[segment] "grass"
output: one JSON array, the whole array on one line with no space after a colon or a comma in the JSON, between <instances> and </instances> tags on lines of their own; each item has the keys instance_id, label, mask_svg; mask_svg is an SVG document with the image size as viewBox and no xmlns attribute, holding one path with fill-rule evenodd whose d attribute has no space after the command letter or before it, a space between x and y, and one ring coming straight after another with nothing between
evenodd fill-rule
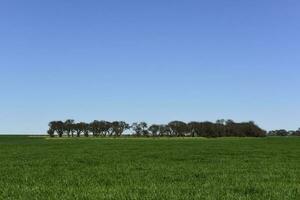
<instances>
[{"instance_id":1,"label":"grass","mask_svg":"<svg viewBox=\"0 0 300 200\"><path fill-rule=\"evenodd\" d=\"M300 199L300 138L229 138L207 139L196 138L160 139L48 139L41 137L9 136L1 136L0 141L0 199L38 199L115 199L119 200L150 199L156 200L163 199L188 199L223 199L232 200L236 199L271 200Z\"/></svg>"}]
</instances>

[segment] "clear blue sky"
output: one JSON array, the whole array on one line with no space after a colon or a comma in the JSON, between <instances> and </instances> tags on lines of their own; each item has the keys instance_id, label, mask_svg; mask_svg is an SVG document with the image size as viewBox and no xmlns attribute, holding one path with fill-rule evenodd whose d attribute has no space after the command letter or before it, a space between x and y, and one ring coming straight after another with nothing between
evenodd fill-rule
<instances>
[{"instance_id":1,"label":"clear blue sky","mask_svg":"<svg viewBox=\"0 0 300 200\"><path fill-rule=\"evenodd\" d=\"M187 121L194 120L215 120L221 118L231 118L237 121L253 120L266 129L275 129L279 128L296 129L300 127L300 22L300 2L296 0L227 0L192 0L182 1L166 0L136 1L128 0L80 0L47 0L43 1L1 0L0 5L0 133L44 133L50 120L71 118L88 122L94 119L137 121L145 120L150 123L163 123L175 119Z\"/></svg>"}]
</instances>

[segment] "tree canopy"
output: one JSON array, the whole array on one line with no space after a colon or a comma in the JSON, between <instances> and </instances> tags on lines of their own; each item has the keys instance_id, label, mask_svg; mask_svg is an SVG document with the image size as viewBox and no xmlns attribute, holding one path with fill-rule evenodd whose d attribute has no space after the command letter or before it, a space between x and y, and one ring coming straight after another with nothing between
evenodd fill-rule
<instances>
[{"instance_id":1,"label":"tree canopy","mask_svg":"<svg viewBox=\"0 0 300 200\"><path fill-rule=\"evenodd\" d=\"M245 137L263 137L267 135L266 131L262 129L252 121L248 122L242 122L238 123L231 120L218 120L214 123L209 121L201 122L193 121L188 123L181 121L172 121L167 124L155 124L148 126L147 122L136 122L130 125L123 121L115 121L111 122L102 120L101 121L95 120L90 123L81 122L75 123L75 120L69 119L65 121L53 121L49 123L48 135L52 137L56 136L61 137L65 136L67 137L82 136L87 137L91 136L98 137L119 137L123 135L125 131L128 131L129 135L139 137L160 137L164 136L173 137ZM269 132L269 135L288 135L292 134L295 135L299 134L300 130L290 133L282 131Z\"/></svg>"}]
</instances>

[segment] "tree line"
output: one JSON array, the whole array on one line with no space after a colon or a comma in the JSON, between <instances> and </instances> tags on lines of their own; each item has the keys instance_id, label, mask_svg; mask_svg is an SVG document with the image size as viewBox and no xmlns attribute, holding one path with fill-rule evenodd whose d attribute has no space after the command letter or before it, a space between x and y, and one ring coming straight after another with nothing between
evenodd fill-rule
<instances>
[{"instance_id":1,"label":"tree line","mask_svg":"<svg viewBox=\"0 0 300 200\"><path fill-rule=\"evenodd\" d=\"M268 136L300 136L300 128L297 130L290 130L288 131L284 129L274 130L268 132Z\"/></svg>"},{"instance_id":2,"label":"tree line","mask_svg":"<svg viewBox=\"0 0 300 200\"><path fill-rule=\"evenodd\" d=\"M102 121L96 120L90 123L80 122L76 124L74 120L69 119L65 121L53 121L49 123L48 135L52 137L58 136L59 137L80 137L82 136L87 137L91 136L98 137L121 137L127 129L130 133L129 136L144 137L263 137L267 135L266 131L262 129L252 121L248 122L242 122L238 123L231 120L218 120L214 123L209 121L201 122L194 121L187 123L180 121L173 121L167 124L155 124L149 125L145 122L137 122L130 125L123 121L115 121L111 122L102 120Z\"/></svg>"}]
</instances>

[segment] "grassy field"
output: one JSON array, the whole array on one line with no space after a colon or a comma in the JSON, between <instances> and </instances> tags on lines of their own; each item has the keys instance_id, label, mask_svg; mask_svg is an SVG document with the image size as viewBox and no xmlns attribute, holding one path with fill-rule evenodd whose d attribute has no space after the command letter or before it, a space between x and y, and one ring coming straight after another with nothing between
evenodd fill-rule
<instances>
[{"instance_id":1,"label":"grassy field","mask_svg":"<svg viewBox=\"0 0 300 200\"><path fill-rule=\"evenodd\" d=\"M164 199L188 199L226 199L231 200L238 199L269 200L300 199L300 138L229 138L207 139L197 138L157 139L48 139L40 137L2 136L0 140L0 199L56 199L126 199L130 200L139 199L151 199L155 200Z\"/></svg>"}]
</instances>

